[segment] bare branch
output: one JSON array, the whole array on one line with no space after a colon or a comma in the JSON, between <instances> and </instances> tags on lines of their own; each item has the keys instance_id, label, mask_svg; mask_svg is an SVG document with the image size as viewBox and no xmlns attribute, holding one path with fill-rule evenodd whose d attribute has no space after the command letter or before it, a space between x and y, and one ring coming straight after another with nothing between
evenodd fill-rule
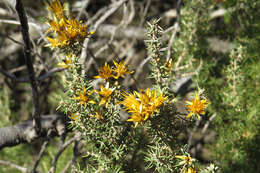
<instances>
[{"instance_id":1,"label":"bare branch","mask_svg":"<svg viewBox=\"0 0 260 173\"><path fill-rule=\"evenodd\" d=\"M17 125L6 127L0 128L0 150L5 147L13 146L18 145L21 143L30 143L36 139L41 137L45 137L48 131L52 129L52 135L61 135L64 130L66 126L66 121L67 121L66 117L65 117L61 115L48 115L44 116L40 116L40 120L42 130L40 134L37 134L34 128L32 120L28 120L21 123Z\"/></svg>"},{"instance_id":2,"label":"bare branch","mask_svg":"<svg viewBox=\"0 0 260 173\"><path fill-rule=\"evenodd\" d=\"M6 71L2 68L0 68L0 73L1 73L7 77L12 79L15 82L28 82L31 80L27 77L23 78L15 78L17 77L13 74ZM52 69L35 79L38 81L42 81L50 77L55 73L58 72L66 70L63 68L55 68L53 69Z\"/></svg>"},{"instance_id":3,"label":"bare branch","mask_svg":"<svg viewBox=\"0 0 260 173\"><path fill-rule=\"evenodd\" d=\"M180 15L181 11L181 2L183 1L179 0L177 2L176 12L177 10L177 20L174 25L173 28L172 36L171 37L168 44L167 51L167 55L166 60L168 63L169 58L170 60L171 53L171 49L173 42L178 30L179 30Z\"/></svg>"},{"instance_id":4,"label":"bare branch","mask_svg":"<svg viewBox=\"0 0 260 173\"><path fill-rule=\"evenodd\" d=\"M59 150L55 156L52 162L52 165L49 171L49 173L55 173L56 171L56 165L58 160L60 156L67 147L75 141L79 139L79 135L77 135L73 138L72 138L65 143L64 142L62 138L61 140L61 144L59 148Z\"/></svg>"},{"instance_id":5,"label":"bare branch","mask_svg":"<svg viewBox=\"0 0 260 173\"><path fill-rule=\"evenodd\" d=\"M32 172L36 172L36 170L44 153L47 148L48 145L50 141L51 130L48 130L47 136L44 142L41 147L41 149L34 163L34 165L32 171Z\"/></svg>"},{"instance_id":6,"label":"bare branch","mask_svg":"<svg viewBox=\"0 0 260 173\"><path fill-rule=\"evenodd\" d=\"M110 7L110 9L106 11L106 13L95 22L93 29L93 31L96 31L103 22L111 15L124 3L128 1L129 0L121 0L116 3L113 3ZM87 56L88 43L89 39L87 39L89 38L85 39L84 44L84 49L83 47L82 52L80 58L84 63Z\"/></svg>"},{"instance_id":7,"label":"bare branch","mask_svg":"<svg viewBox=\"0 0 260 173\"><path fill-rule=\"evenodd\" d=\"M23 5L22 0L16 0L16 5L15 7L18 14L21 25L21 29L24 42L24 56L27 67L28 73L29 73L30 83L32 88L33 106L33 116L32 114L34 128L38 134L41 130L40 114L39 109L39 102L38 87L37 82L35 78L35 74L34 70L33 65L31 54L31 50L29 32L28 33L29 29L27 18L24 9Z\"/></svg>"},{"instance_id":8,"label":"bare branch","mask_svg":"<svg viewBox=\"0 0 260 173\"><path fill-rule=\"evenodd\" d=\"M29 169L24 167L20 166L8 161L0 160L0 164L4 165L17 169L22 172L26 173L29 172Z\"/></svg>"}]
</instances>

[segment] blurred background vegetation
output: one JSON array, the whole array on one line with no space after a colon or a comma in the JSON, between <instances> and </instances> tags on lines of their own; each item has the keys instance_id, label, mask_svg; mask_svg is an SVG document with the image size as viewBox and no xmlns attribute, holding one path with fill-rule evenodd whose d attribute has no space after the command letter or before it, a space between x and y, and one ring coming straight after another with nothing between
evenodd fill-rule
<instances>
[{"instance_id":1,"label":"blurred background vegetation","mask_svg":"<svg viewBox=\"0 0 260 173\"><path fill-rule=\"evenodd\" d=\"M189 75L189 69L184 69L182 73L192 78L192 84L180 97L180 109L184 108L181 100L187 100L190 91L199 86L204 89L211 103L207 114L199 123L195 131L192 125L180 138L187 143L191 132L195 133L190 149L192 156L199 160L202 168L205 164L213 162L220 168L220 172L232 173L237 172L260 172L260 114L260 57L260 1L242 0L182 0L180 26L171 46L171 58L175 61L181 58L183 64L191 63L191 67L199 67L196 74ZM88 45L90 50L96 57L95 61L88 56L85 61L88 75L92 76L97 73L96 65L106 61L110 62L113 58L118 57L126 59L132 68L136 67L135 80L125 79L125 85L132 88L149 87L153 81L145 78L149 73L149 65L143 62L148 55L144 42L146 38L145 34L146 22L161 18L160 25L165 31L176 23L176 7L177 1L165 0L129 0L126 5L122 6L106 20L100 26ZM14 74L19 78L27 75L21 44L22 41L18 23L11 23L18 20L13 5L10 0L1 0L0 5L0 68ZM32 111L31 93L29 83L16 82L0 73L0 127L10 126L29 119ZM30 32L33 45L33 52L36 74L39 75L57 66L57 53L45 47L44 33L47 27L44 23L47 17L47 11L43 1L37 1L27 0L24 4L30 25ZM71 1L63 2L71 15L87 22L90 28L114 1L100 0L81 0ZM57 107L64 91L61 80L64 72L59 72L40 83L40 99L42 115L57 113ZM3 149L0 153L0 160L7 160L28 168L37 155L43 141L39 140L31 144L23 144L15 147ZM51 161L57 151L58 140L52 140L44 157L38 169L46 173L50 167ZM73 149L71 145L62 155L57 165L57 172L61 172L72 156ZM173 32L164 32L162 39L166 48ZM19 172L15 169L1 165L0 172ZM201 134L203 128L209 122L208 132ZM215 119L209 121L210 115L214 115ZM108 28L111 27L115 29L115 33ZM179 73L179 78L186 77Z\"/></svg>"}]
</instances>

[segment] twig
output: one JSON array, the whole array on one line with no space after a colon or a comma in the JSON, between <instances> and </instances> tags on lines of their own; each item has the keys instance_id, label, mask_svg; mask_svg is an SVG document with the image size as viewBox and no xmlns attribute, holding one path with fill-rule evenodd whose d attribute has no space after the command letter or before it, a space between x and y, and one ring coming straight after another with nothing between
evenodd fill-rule
<instances>
[{"instance_id":1,"label":"twig","mask_svg":"<svg viewBox=\"0 0 260 173\"><path fill-rule=\"evenodd\" d=\"M9 126L1 128L0 129L0 150L6 147L15 146L25 142L30 143L36 139L36 138L45 137L47 132L51 129L54 130L53 136L61 135L65 129L65 125L66 121L68 121L65 116L53 114L51 115L47 115L41 116L41 122L42 132L40 135L36 133L34 129L33 120L27 120L19 124L13 126Z\"/></svg>"},{"instance_id":2,"label":"twig","mask_svg":"<svg viewBox=\"0 0 260 173\"><path fill-rule=\"evenodd\" d=\"M181 2L183 1L179 0L177 2L176 12L177 10L177 20L174 25L173 30L173 32L168 44L167 50L167 54L166 61L168 62L170 58L171 54L171 48L175 37L177 32L179 29L180 16L181 8Z\"/></svg>"},{"instance_id":3,"label":"twig","mask_svg":"<svg viewBox=\"0 0 260 173\"><path fill-rule=\"evenodd\" d=\"M128 1L129 0L122 0L116 3L117 4L112 4L110 9L94 24L94 31L96 31L96 30L100 25L102 23L111 15L124 3Z\"/></svg>"},{"instance_id":4,"label":"twig","mask_svg":"<svg viewBox=\"0 0 260 173\"><path fill-rule=\"evenodd\" d=\"M24 78L18 78L13 74L6 71L2 68L0 68L0 73L1 73L7 77L12 79L15 82L27 82L31 80L28 77ZM54 73L66 70L63 68L54 68L35 79L38 81L41 81L46 79L47 78L51 77Z\"/></svg>"},{"instance_id":5,"label":"twig","mask_svg":"<svg viewBox=\"0 0 260 173\"><path fill-rule=\"evenodd\" d=\"M32 116L35 130L38 134L41 130L40 115L39 108L39 104L38 87L37 82L35 79L35 74L33 66L31 54L31 50L29 34L29 30L27 18L25 13L23 5L22 0L16 0L16 4L15 7L18 14L21 25L21 29L24 42L24 56L27 67L28 72L32 89L33 105L33 114Z\"/></svg>"},{"instance_id":6,"label":"twig","mask_svg":"<svg viewBox=\"0 0 260 173\"><path fill-rule=\"evenodd\" d=\"M29 172L29 169L15 164L8 161L0 160L0 164L12 167L13 168L15 168L22 172L26 173Z\"/></svg>"},{"instance_id":7,"label":"twig","mask_svg":"<svg viewBox=\"0 0 260 173\"><path fill-rule=\"evenodd\" d=\"M69 161L66 165L62 172L60 173L66 173L70 166L74 163L75 163L75 162L77 158L80 154L78 150L79 143L80 139L76 139L78 140L75 140L73 150L73 158L70 160Z\"/></svg>"},{"instance_id":8,"label":"twig","mask_svg":"<svg viewBox=\"0 0 260 173\"><path fill-rule=\"evenodd\" d=\"M51 76L53 76L51 75L57 72L60 72L66 70L63 68L54 68L44 74L38 77L37 80L40 81L41 81Z\"/></svg>"},{"instance_id":9,"label":"twig","mask_svg":"<svg viewBox=\"0 0 260 173\"><path fill-rule=\"evenodd\" d=\"M145 17L151 4L151 0L147 0L146 7L145 5L144 11L142 15L141 20L139 24L139 28L140 27L144 24L145 20Z\"/></svg>"},{"instance_id":10,"label":"twig","mask_svg":"<svg viewBox=\"0 0 260 173\"><path fill-rule=\"evenodd\" d=\"M215 112L209 119L205 125L204 126L202 130L202 131L203 136L206 132L209 126L210 122L214 120L217 114Z\"/></svg>"},{"instance_id":11,"label":"twig","mask_svg":"<svg viewBox=\"0 0 260 173\"><path fill-rule=\"evenodd\" d=\"M82 4L79 12L76 18L78 20L79 20L83 12L84 10L85 12L85 10L89 4L90 0L84 0L86 1L82 1L83 6Z\"/></svg>"},{"instance_id":12,"label":"twig","mask_svg":"<svg viewBox=\"0 0 260 173\"><path fill-rule=\"evenodd\" d=\"M148 61L149 63L150 58L151 60L152 58L153 57L149 56L143 60L139 65L137 69L136 67L136 73L135 71L134 78L137 79L139 75L139 73L140 75L143 69L143 67Z\"/></svg>"},{"instance_id":13,"label":"twig","mask_svg":"<svg viewBox=\"0 0 260 173\"><path fill-rule=\"evenodd\" d=\"M72 164L74 159L74 157L69 160L64 168L61 173L67 173L68 170Z\"/></svg>"},{"instance_id":14,"label":"twig","mask_svg":"<svg viewBox=\"0 0 260 173\"><path fill-rule=\"evenodd\" d=\"M15 81L17 80L16 76L11 73L8 72L1 68L0 69L0 73L1 73L7 77L10 78Z\"/></svg>"},{"instance_id":15,"label":"twig","mask_svg":"<svg viewBox=\"0 0 260 173\"><path fill-rule=\"evenodd\" d=\"M202 129L200 138L195 141L196 142L189 147L191 148L195 146L197 151L198 150L201 148L201 146L196 146L200 143L204 141L203 140L205 136L207 130L209 126L209 123L214 120L217 114L215 112L209 119Z\"/></svg>"},{"instance_id":16,"label":"twig","mask_svg":"<svg viewBox=\"0 0 260 173\"><path fill-rule=\"evenodd\" d=\"M50 135L52 131L51 129L49 130L48 131L47 136L44 142L41 147L41 149L34 163L34 165L32 171L33 173L37 171L36 170L41 159L50 141Z\"/></svg>"},{"instance_id":17,"label":"twig","mask_svg":"<svg viewBox=\"0 0 260 173\"><path fill-rule=\"evenodd\" d=\"M107 10L105 14L96 21L93 28L94 33L102 23L111 15L124 3L128 1L129 0L121 0L116 3L111 5L109 10ZM87 56L87 52L89 39L87 39L89 38L85 39L84 44L84 49L83 47L82 52L80 58L84 63Z\"/></svg>"},{"instance_id":18,"label":"twig","mask_svg":"<svg viewBox=\"0 0 260 173\"><path fill-rule=\"evenodd\" d=\"M4 19L0 19L0 23L5 23L19 25L21 24L17 21ZM37 24L30 22L28 22L29 25L34 27L38 30L42 30L41 26L38 26Z\"/></svg>"},{"instance_id":19,"label":"twig","mask_svg":"<svg viewBox=\"0 0 260 173\"><path fill-rule=\"evenodd\" d=\"M56 171L56 165L58 160L60 156L63 152L70 144L79 139L79 136L77 135L73 138L72 138L65 143L64 142L64 138L61 138L61 144L59 148L59 150L55 156L52 162L52 165L49 171L49 173L55 173Z\"/></svg>"},{"instance_id":20,"label":"twig","mask_svg":"<svg viewBox=\"0 0 260 173\"><path fill-rule=\"evenodd\" d=\"M7 35L1 34L0 32L0 36L5 37L17 44L20 45L22 45L23 47L24 44L18 41Z\"/></svg>"},{"instance_id":21,"label":"twig","mask_svg":"<svg viewBox=\"0 0 260 173\"><path fill-rule=\"evenodd\" d=\"M201 119L197 121L196 124L191 133L188 140L187 151L189 151L191 147L191 142L192 144L193 137L199 126L202 120L203 119Z\"/></svg>"}]
</instances>

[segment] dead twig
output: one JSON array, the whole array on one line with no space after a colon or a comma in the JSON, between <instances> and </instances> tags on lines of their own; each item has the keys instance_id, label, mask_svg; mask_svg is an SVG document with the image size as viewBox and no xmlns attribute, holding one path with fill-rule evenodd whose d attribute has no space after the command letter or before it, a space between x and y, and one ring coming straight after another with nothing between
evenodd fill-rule
<instances>
[{"instance_id":1,"label":"dead twig","mask_svg":"<svg viewBox=\"0 0 260 173\"><path fill-rule=\"evenodd\" d=\"M172 36L171 37L168 44L167 50L167 54L166 61L168 62L170 58L171 54L171 48L175 37L177 33L178 30L179 32L180 13L181 15L181 2L183 1L179 0L177 2L176 12L177 10L177 20L174 25L173 28Z\"/></svg>"},{"instance_id":2,"label":"dead twig","mask_svg":"<svg viewBox=\"0 0 260 173\"><path fill-rule=\"evenodd\" d=\"M55 156L52 162L52 165L48 173L55 173L56 171L56 165L58 160L60 156L68 146L77 140L79 140L79 135L77 135L73 138L72 138L65 143L64 144L65 138L63 137L61 137L60 143L59 150Z\"/></svg>"},{"instance_id":3,"label":"dead twig","mask_svg":"<svg viewBox=\"0 0 260 173\"><path fill-rule=\"evenodd\" d=\"M31 86L32 90L33 104L33 112L32 119L33 117L34 128L37 134L40 133L41 129L40 115L39 106L39 101L38 86L37 82L35 78L35 74L33 66L33 63L31 55L31 50L29 32L29 28L27 19L23 5L22 0L16 0L16 4L15 7L18 14L21 25L22 36L24 41L24 56L27 67L28 72Z\"/></svg>"},{"instance_id":4,"label":"dead twig","mask_svg":"<svg viewBox=\"0 0 260 173\"><path fill-rule=\"evenodd\" d=\"M46 138L44 142L41 147L41 149L34 163L34 165L32 171L33 173L37 171L36 170L41 159L44 153L47 148L47 147L49 144L50 140L50 136L52 132L51 128L50 130L48 130Z\"/></svg>"},{"instance_id":5,"label":"dead twig","mask_svg":"<svg viewBox=\"0 0 260 173\"><path fill-rule=\"evenodd\" d=\"M17 169L22 172L27 173L29 172L29 169L24 167L20 166L8 161L0 160L0 164L4 165Z\"/></svg>"},{"instance_id":6,"label":"dead twig","mask_svg":"<svg viewBox=\"0 0 260 173\"><path fill-rule=\"evenodd\" d=\"M95 32L102 23L110 16L120 7L121 7L122 4L128 1L129 0L121 0L116 3L111 4L109 10L107 10L103 16L99 18L100 19L96 21L93 27L93 31ZM85 62L86 57L87 59L87 55L88 45L89 39L87 39L89 38L85 39L84 44L80 58L82 62Z\"/></svg>"},{"instance_id":7,"label":"dead twig","mask_svg":"<svg viewBox=\"0 0 260 173\"><path fill-rule=\"evenodd\" d=\"M7 77L11 79L15 82L28 82L31 80L27 77L23 78L18 78L13 74L9 72L8 72L2 68L0 68L0 73L1 73ZM42 81L50 77L55 73L58 72L66 70L63 68L54 68L52 69L40 76L35 79L37 81Z\"/></svg>"}]
</instances>

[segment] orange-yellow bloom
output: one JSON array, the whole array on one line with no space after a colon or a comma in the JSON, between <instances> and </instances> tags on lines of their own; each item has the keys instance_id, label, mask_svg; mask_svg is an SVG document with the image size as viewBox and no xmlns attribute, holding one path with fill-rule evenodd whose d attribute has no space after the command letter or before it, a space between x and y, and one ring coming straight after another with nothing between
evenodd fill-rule
<instances>
[{"instance_id":1,"label":"orange-yellow bloom","mask_svg":"<svg viewBox=\"0 0 260 173\"><path fill-rule=\"evenodd\" d=\"M57 47L63 47L74 44L75 43L79 43L83 42L84 38L85 38L88 36L93 34L93 32L89 32L87 26L85 25L83 25L75 19L67 19L63 18L58 21L52 20L46 23L51 27L45 32L53 32L53 38L49 37L47 37L47 40L51 43L46 46L50 46L54 48Z\"/></svg>"},{"instance_id":2,"label":"orange-yellow bloom","mask_svg":"<svg viewBox=\"0 0 260 173\"><path fill-rule=\"evenodd\" d=\"M100 91L96 91L101 97L102 98L99 104L99 106L105 104L107 108L109 102L111 99L111 95L113 91L113 90L109 88L109 86L108 84L105 88L101 85Z\"/></svg>"},{"instance_id":3,"label":"orange-yellow bloom","mask_svg":"<svg viewBox=\"0 0 260 173\"><path fill-rule=\"evenodd\" d=\"M146 91L141 90L140 93L139 93L135 91L132 93L127 93L123 94L124 98L125 99L119 103L123 105L124 105L126 111L127 110L131 114L130 118L126 121L133 121L135 124L135 128L139 123L141 124L145 121L151 116L152 116L154 112L158 112L160 107L166 99L166 97L164 97L161 95L157 96L156 91L150 91L149 87Z\"/></svg>"},{"instance_id":4,"label":"orange-yellow bloom","mask_svg":"<svg viewBox=\"0 0 260 173\"><path fill-rule=\"evenodd\" d=\"M75 121L78 121L79 119L79 115L74 113L70 115L70 118Z\"/></svg>"},{"instance_id":5,"label":"orange-yellow bloom","mask_svg":"<svg viewBox=\"0 0 260 173\"><path fill-rule=\"evenodd\" d=\"M82 43L84 39L88 36L93 34L93 32L89 32L87 26L88 25L82 25L82 22L80 22L75 19L71 19L67 18L64 14L64 10L59 0L52 2L50 5L46 4L48 5L48 9L55 14L56 18L52 19L45 23L51 27L47 29L46 33L51 32L53 32L53 37L47 37L47 40L51 43L46 46L50 46L54 48L58 47L63 48L69 45L78 44Z\"/></svg>"},{"instance_id":6,"label":"orange-yellow bloom","mask_svg":"<svg viewBox=\"0 0 260 173\"><path fill-rule=\"evenodd\" d=\"M88 102L89 103L94 104L96 103L92 100L90 100L89 96L93 93L91 92L87 92L85 88L86 87L83 87L83 91L82 92L78 92L78 95L80 95L76 97L75 95L73 98L74 100L78 100L80 102L78 103L84 105L85 109Z\"/></svg>"},{"instance_id":7,"label":"orange-yellow bloom","mask_svg":"<svg viewBox=\"0 0 260 173\"><path fill-rule=\"evenodd\" d=\"M49 10L53 13L54 13L57 18L60 19L64 17L64 12L63 12L64 10L62 5L59 0L55 0L57 1L54 1L49 4L47 4Z\"/></svg>"},{"instance_id":8,"label":"orange-yellow bloom","mask_svg":"<svg viewBox=\"0 0 260 173\"><path fill-rule=\"evenodd\" d=\"M58 66L65 69L68 68L72 67L71 66L71 58L70 57L64 60L60 63L58 63Z\"/></svg>"},{"instance_id":9,"label":"orange-yellow bloom","mask_svg":"<svg viewBox=\"0 0 260 173\"><path fill-rule=\"evenodd\" d=\"M171 71L173 67L173 63L172 59L169 59L166 63L165 65L166 69L167 72Z\"/></svg>"},{"instance_id":10,"label":"orange-yellow bloom","mask_svg":"<svg viewBox=\"0 0 260 173\"><path fill-rule=\"evenodd\" d=\"M117 73L116 74L114 77L116 79L120 78L118 77L123 77L124 79L125 75L126 74L130 74L134 72L132 71L128 71L128 69L126 65L125 67L126 62L125 61L121 61L123 62L118 63L114 61L113 62L115 66L116 67L112 70Z\"/></svg>"},{"instance_id":11,"label":"orange-yellow bloom","mask_svg":"<svg viewBox=\"0 0 260 173\"><path fill-rule=\"evenodd\" d=\"M103 120L105 118L102 116L103 115L98 112L95 112L95 116L93 115L91 115L89 116L94 117L99 120Z\"/></svg>"},{"instance_id":12,"label":"orange-yellow bloom","mask_svg":"<svg viewBox=\"0 0 260 173\"><path fill-rule=\"evenodd\" d=\"M180 156L178 155L174 157L184 160L179 163L181 165L191 165L194 160L195 162L195 159L191 158L193 157L182 155L184 156Z\"/></svg>"},{"instance_id":13,"label":"orange-yellow bloom","mask_svg":"<svg viewBox=\"0 0 260 173\"><path fill-rule=\"evenodd\" d=\"M140 114L133 114L132 113L131 118L130 117L127 121L136 123L135 124L135 126L136 128L139 123L142 124L143 120L144 122L142 115Z\"/></svg>"},{"instance_id":14,"label":"orange-yellow bloom","mask_svg":"<svg viewBox=\"0 0 260 173\"><path fill-rule=\"evenodd\" d=\"M185 106L187 107L189 112L191 112L185 117L187 118L191 117L193 114L197 115L198 119L200 119L200 115L204 115L205 113L205 109L209 103L207 100L203 99L201 100L198 95L198 92L195 92L195 99L192 100L192 102L188 101L186 101L186 103L189 104Z\"/></svg>"},{"instance_id":15,"label":"orange-yellow bloom","mask_svg":"<svg viewBox=\"0 0 260 173\"><path fill-rule=\"evenodd\" d=\"M110 67L106 62L105 65L98 70L99 75L94 77L95 78L103 78L103 80L106 80L115 76L112 74L113 72L112 68L110 68Z\"/></svg>"},{"instance_id":16,"label":"orange-yellow bloom","mask_svg":"<svg viewBox=\"0 0 260 173\"><path fill-rule=\"evenodd\" d=\"M184 173L196 173L196 170L194 168L190 167L184 171L186 172Z\"/></svg>"}]
</instances>

